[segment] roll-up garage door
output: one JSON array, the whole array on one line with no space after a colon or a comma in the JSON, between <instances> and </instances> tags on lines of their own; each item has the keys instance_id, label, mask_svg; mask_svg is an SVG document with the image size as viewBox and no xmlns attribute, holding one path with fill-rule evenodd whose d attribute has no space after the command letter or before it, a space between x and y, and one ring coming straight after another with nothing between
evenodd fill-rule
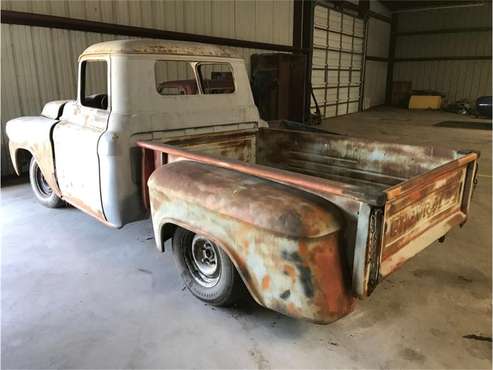
<instances>
[{"instance_id":1,"label":"roll-up garage door","mask_svg":"<svg viewBox=\"0 0 493 370\"><path fill-rule=\"evenodd\" d=\"M311 102L311 111L315 112L317 103L323 117L333 117L357 112L359 108L360 92L362 73L364 35L364 20L355 16L321 5L316 5L314 11L313 50L312 65L312 87L316 102L312 95Z\"/></svg>"}]
</instances>

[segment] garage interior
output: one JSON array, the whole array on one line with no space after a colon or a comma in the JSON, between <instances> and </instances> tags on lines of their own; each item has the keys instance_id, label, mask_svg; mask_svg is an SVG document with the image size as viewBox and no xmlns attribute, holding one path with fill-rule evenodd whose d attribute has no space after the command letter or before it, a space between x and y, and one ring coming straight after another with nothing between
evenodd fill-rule
<instances>
[{"instance_id":1,"label":"garage interior","mask_svg":"<svg viewBox=\"0 0 493 370\"><path fill-rule=\"evenodd\" d=\"M104 1L17 1L1 2L1 102L2 248L1 367L6 369L81 368L491 368L492 215L491 118L477 110L476 99L492 95L491 50L492 7L490 1L407 1L403 0L301 1ZM201 302L190 295L175 268L171 253L160 254L156 249L150 219L133 223L115 231L74 208L48 209L35 202L26 172L17 178L9 156L5 124L15 117L39 115L46 102L76 97L77 57L93 43L130 38L148 38L209 43L233 48L246 62L255 100L263 119L295 121L339 134L397 143L481 151L479 170L469 218L464 227L452 229L444 243L435 242L385 279L367 299L359 300L354 313L326 326L288 317L250 302L230 308L218 308ZM414 97L425 102L425 109L408 109ZM259 76L269 76L268 88ZM288 65L288 77L280 73Z\"/></svg>"}]
</instances>

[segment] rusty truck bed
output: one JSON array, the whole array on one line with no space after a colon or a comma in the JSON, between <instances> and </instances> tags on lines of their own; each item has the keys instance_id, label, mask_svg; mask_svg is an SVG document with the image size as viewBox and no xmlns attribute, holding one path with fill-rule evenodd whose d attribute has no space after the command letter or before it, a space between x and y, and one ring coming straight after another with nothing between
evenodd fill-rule
<instances>
[{"instance_id":1,"label":"rusty truck bed","mask_svg":"<svg viewBox=\"0 0 493 370\"><path fill-rule=\"evenodd\" d=\"M477 164L478 154L474 152L386 143L351 137L318 133L271 128L257 129L190 136L156 141L142 141L137 144L143 148L143 177L144 185L155 168L179 160L191 160L231 169L262 178L296 187L330 200L342 210L346 219L345 236L348 260L353 270L353 289L358 296L368 295L377 283L408 259L445 234L454 226L466 222ZM143 198L148 202L147 187L143 186Z\"/></svg>"}]
</instances>

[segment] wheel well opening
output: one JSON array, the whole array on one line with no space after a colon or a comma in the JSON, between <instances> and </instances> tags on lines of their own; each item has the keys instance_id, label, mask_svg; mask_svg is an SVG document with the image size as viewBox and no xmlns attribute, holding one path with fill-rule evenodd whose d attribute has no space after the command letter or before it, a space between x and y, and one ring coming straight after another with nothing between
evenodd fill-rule
<instances>
[{"instance_id":1,"label":"wheel well opening","mask_svg":"<svg viewBox=\"0 0 493 370\"><path fill-rule=\"evenodd\" d=\"M172 238L176 230L179 228L189 231L195 234L199 233L200 235L204 235L215 243L217 247L224 251L231 261L235 270L238 274L245 290L247 295L257 302L257 303L262 305L260 298L253 287L252 288L252 283L249 270L245 268L242 269L240 265L238 260L229 248L225 247L224 244L217 241L211 236L206 233L187 227L170 223L166 223L161 227L161 231L162 251L164 251L164 244L168 239Z\"/></svg>"},{"instance_id":2,"label":"wheel well opening","mask_svg":"<svg viewBox=\"0 0 493 370\"><path fill-rule=\"evenodd\" d=\"M15 161L16 162L19 173L20 174L24 174L29 172L29 166L32 156L32 155L28 150L24 149L19 149L16 151L15 158L16 156Z\"/></svg>"},{"instance_id":3,"label":"wheel well opening","mask_svg":"<svg viewBox=\"0 0 493 370\"><path fill-rule=\"evenodd\" d=\"M239 302L243 302L252 298L257 300L248 288L249 282L245 279L234 258L232 257L228 248L218 240L206 233L176 225L176 243L173 239L173 254L181 275L190 291L198 298L214 305L225 306ZM210 259L212 256L204 252L210 250L212 246L216 251L214 254L213 261L222 261L211 263ZM224 275L218 268L222 269L226 268ZM200 244L196 245L196 239L206 243L197 242ZM210 291L204 293L203 289L210 289Z\"/></svg>"},{"instance_id":4,"label":"wheel well opening","mask_svg":"<svg viewBox=\"0 0 493 370\"><path fill-rule=\"evenodd\" d=\"M177 227L177 225L170 223L165 223L161 228L161 241L162 245L161 248L163 252L164 250L164 246L165 242L172 238Z\"/></svg>"}]
</instances>

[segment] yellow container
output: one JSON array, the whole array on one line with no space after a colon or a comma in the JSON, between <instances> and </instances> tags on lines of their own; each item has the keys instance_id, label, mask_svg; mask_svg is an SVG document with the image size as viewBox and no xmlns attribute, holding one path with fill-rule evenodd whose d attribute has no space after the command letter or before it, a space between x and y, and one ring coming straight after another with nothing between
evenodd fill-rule
<instances>
[{"instance_id":1,"label":"yellow container","mask_svg":"<svg viewBox=\"0 0 493 370\"><path fill-rule=\"evenodd\" d=\"M428 96L412 95L409 101L409 109L440 109L442 100L441 96Z\"/></svg>"}]
</instances>

